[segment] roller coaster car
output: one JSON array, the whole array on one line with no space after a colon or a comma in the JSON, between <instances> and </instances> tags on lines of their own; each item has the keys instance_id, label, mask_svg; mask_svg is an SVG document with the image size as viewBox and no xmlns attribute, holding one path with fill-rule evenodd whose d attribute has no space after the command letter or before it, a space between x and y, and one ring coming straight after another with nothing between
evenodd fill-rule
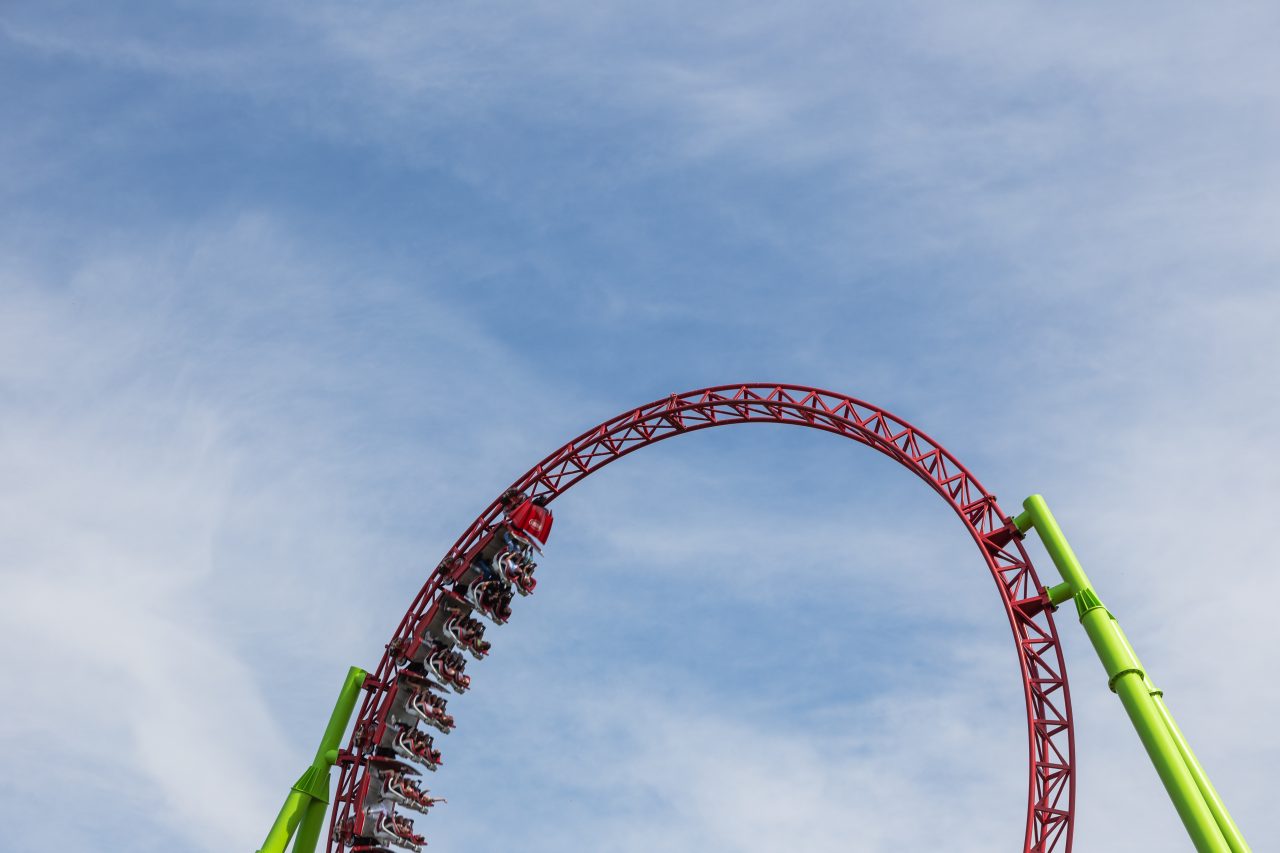
<instances>
[{"instance_id":1,"label":"roller coaster car","mask_svg":"<svg viewBox=\"0 0 1280 853\"><path fill-rule=\"evenodd\" d=\"M505 553L510 553L522 558L522 562L532 565L532 557L539 541L545 542L545 536L540 540L519 526L512 517L508 517L491 529L467 555L452 562L454 571L449 574L455 579L468 586L475 578L489 575L482 566L498 567L498 558ZM550 525L548 520L542 530L547 531ZM533 507L543 512L547 511L540 507Z\"/></svg>"},{"instance_id":2,"label":"roller coaster car","mask_svg":"<svg viewBox=\"0 0 1280 853\"><path fill-rule=\"evenodd\" d=\"M529 545L518 539L503 525L490 532L454 576L456 592L477 610L497 624L504 624L511 616L512 583L522 595L530 594L536 584L532 577L534 565L529 556Z\"/></svg>"},{"instance_id":3,"label":"roller coaster car","mask_svg":"<svg viewBox=\"0 0 1280 853\"><path fill-rule=\"evenodd\" d=\"M523 538L531 542L545 544L552 528L553 518L551 511L544 506L540 498L525 499L509 512L508 519L511 528Z\"/></svg>"},{"instance_id":4,"label":"roller coaster car","mask_svg":"<svg viewBox=\"0 0 1280 853\"><path fill-rule=\"evenodd\" d=\"M501 552L495 557L494 564L501 577L513 584L523 597L531 594L536 586L537 582L532 576L536 565L529 556L527 551L516 549L509 549Z\"/></svg>"},{"instance_id":5,"label":"roller coaster car","mask_svg":"<svg viewBox=\"0 0 1280 853\"><path fill-rule=\"evenodd\" d=\"M396 814L393 806L380 804L360 812L351 831L355 837L351 853L373 853L379 851L390 853L389 847L397 847L418 853L426 843L425 838L414 833L412 820Z\"/></svg>"},{"instance_id":6,"label":"roller coaster car","mask_svg":"<svg viewBox=\"0 0 1280 853\"><path fill-rule=\"evenodd\" d=\"M464 674L466 662L460 653L452 650L449 645L442 641L436 641L428 648L422 664L434 679L460 693L466 691L470 684L470 677Z\"/></svg>"},{"instance_id":7,"label":"roller coaster car","mask_svg":"<svg viewBox=\"0 0 1280 853\"><path fill-rule=\"evenodd\" d=\"M458 591L476 610L497 624L505 624L512 616L511 603L513 594L510 586L498 580L486 580L482 577L479 577L467 584L459 584Z\"/></svg>"},{"instance_id":8,"label":"roller coaster car","mask_svg":"<svg viewBox=\"0 0 1280 853\"><path fill-rule=\"evenodd\" d=\"M446 700L433 694L429 691L424 689L415 693L407 704L408 709L418 718L447 735L455 726L455 718L446 712Z\"/></svg>"},{"instance_id":9,"label":"roller coaster car","mask_svg":"<svg viewBox=\"0 0 1280 853\"><path fill-rule=\"evenodd\" d=\"M413 724L420 720L446 734L455 727L454 717L446 712L447 701L433 692L432 688L443 689L427 678L424 671L407 668L401 672L392 688L387 701L388 712L386 716L388 720Z\"/></svg>"},{"instance_id":10,"label":"roller coaster car","mask_svg":"<svg viewBox=\"0 0 1280 853\"><path fill-rule=\"evenodd\" d=\"M373 750L376 758L389 758L397 755L409 761L421 764L429 771L435 771L442 762L441 752L434 747L434 740L430 735L417 729L415 720L401 703L399 712L389 711L380 722L369 724L360 739L362 747Z\"/></svg>"},{"instance_id":11,"label":"roller coaster car","mask_svg":"<svg viewBox=\"0 0 1280 853\"><path fill-rule=\"evenodd\" d=\"M480 622L467 615L471 608L467 608L467 612L456 610L450 613L442 626L442 631L449 640L465 649L476 659L480 659L486 656L490 650L491 644L484 639L484 627Z\"/></svg>"},{"instance_id":12,"label":"roller coaster car","mask_svg":"<svg viewBox=\"0 0 1280 853\"><path fill-rule=\"evenodd\" d=\"M473 605L458 594L445 591L436 600L429 610L420 618L407 638L399 642L394 650L398 657L404 661L423 664L435 645L442 642L448 645L461 644L455 628L472 613Z\"/></svg>"},{"instance_id":13,"label":"roller coaster car","mask_svg":"<svg viewBox=\"0 0 1280 853\"><path fill-rule=\"evenodd\" d=\"M441 798L434 798L418 786L417 782L413 777L419 774L414 766L392 759L385 759L378 758L370 761L369 774L371 781L366 794L365 803L370 795L379 800L389 801L425 814L438 802L446 802Z\"/></svg>"},{"instance_id":14,"label":"roller coaster car","mask_svg":"<svg viewBox=\"0 0 1280 853\"><path fill-rule=\"evenodd\" d=\"M434 747L434 741L431 736L411 725L395 724L388 727L382 746L407 759L421 764L428 770L434 772L442 762L441 752Z\"/></svg>"}]
</instances>

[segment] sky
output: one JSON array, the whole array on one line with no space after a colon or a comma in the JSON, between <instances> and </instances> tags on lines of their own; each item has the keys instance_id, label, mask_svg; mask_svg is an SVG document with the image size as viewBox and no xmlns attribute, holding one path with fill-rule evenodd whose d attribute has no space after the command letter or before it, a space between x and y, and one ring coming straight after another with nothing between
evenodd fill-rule
<instances>
[{"instance_id":1,"label":"sky","mask_svg":"<svg viewBox=\"0 0 1280 853\"><path fill-rule=\"evenodd\" d=\"M1043 492L1255 850L1280 848L1268 770L1280 760L1280 670L1266 633L1279 592L1274 539L1280 494L1280 285L1280 9L1272 3L738 3L78 2L0 3L0 697L0 809L6 847L68 853L254 850L312 752L348 665L374 666L410 598L462 529L515 477L572 436L637 404L705 385L769 380L820 386L873 401L937 437L1010 509ZM450 707L459 721L429 788L450 801L416 823L436 851L1019 850L1026 798L1025 723L1011 637L990 578L959 523L922 483L858 445L813 431L754 426L704 432L657 445L605 469L560 499L539 582ZM1188 850L1180 825L1073 617L1058 619L1073 687L1078 758L1077 851Z\"/></svg>"}]
</instances>

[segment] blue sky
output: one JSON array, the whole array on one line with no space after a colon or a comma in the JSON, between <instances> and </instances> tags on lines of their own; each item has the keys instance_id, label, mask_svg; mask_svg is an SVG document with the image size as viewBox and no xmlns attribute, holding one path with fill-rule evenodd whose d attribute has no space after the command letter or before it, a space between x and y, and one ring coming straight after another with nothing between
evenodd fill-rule
<instances>
[{"instance_id":1,"label":"blue sky","mask_svg":"<svg viewBox=\"0 0 1280 853\"><path fill-rule=\"evenodd\" d=\"M509 481L567 438L635 404L709 383L772 380L825 386L879 403L938 437L1011 507L1033 490L1047 495L1256 850L1280 843L1269 799L1280 679L1269 639L1276 580L1280 167L1280 15L1272 4L1000 3L602 4L377 3L6 3L0 13L0 536L0 665L5 675L1 813L14 849L217 851L254 849L308 756L347 665L372 665L410 597L460 530ZM432 788L451 802L420 822L436 850L1001 850L1018 845L1025 798L1024 735L1014 657L990 583L958 524L923 486L865 450L825 435L765 427L714 431L655 446L604 471L562 499L539 583L473 676ZM1063 619L1080 754L1077 850L1184 849L1180 828L1076 625Z\"/></svg>"}]
</instances>

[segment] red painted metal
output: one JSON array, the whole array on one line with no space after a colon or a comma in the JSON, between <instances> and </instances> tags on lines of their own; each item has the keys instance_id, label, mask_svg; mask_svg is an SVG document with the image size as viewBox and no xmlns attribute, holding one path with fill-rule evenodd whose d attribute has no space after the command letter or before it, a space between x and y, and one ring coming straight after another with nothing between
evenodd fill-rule
<instances>
[{"instance_id":1,"label":"red painted metal","mask_svg":"<svg viewBox=\"0 0 1280 853\"><path fill-rule=\"evenodd\" d=\"M1065 665L1050 606L1019 535L996 501L952 455L920 430L882 409L850 397L810 387L768 384L743 384L707 388L676 395L630 410L578 436L526 472L510 488L550 501L589 474L633 451L670 437L707 428L742 423L782 423L818 429L845 436L897 460L947 501L970 533L996 583L1003 608L1014 635L1026 707L1029 748L1029 788L1023 853L1070 852L1072 844L1074 789L1074 737ZM350 744L340 757L341 774L331 816L328 851L339 853L338 828L358 810L368 759L358 742L360 732L380 726L389 706L389 691L401 663L394 652L412 642L413 629L437 606L447 584L491 535L504 510L500 496L465 530L414 598L369 682Z\"/></svg>"},{"instance_id":2,"label":"red painted metal","mask_svg":"<svg viewBox=\"0 0 1280 853\"><path fill-rule=\"evenodd\" d=\"M553 524L553 519L550 511L537 505L531 499L525 501L512 511L510 517L510 522L515 529L527 538L535 539L542 544L546 543Z\"/></svg>"}]
</instances>

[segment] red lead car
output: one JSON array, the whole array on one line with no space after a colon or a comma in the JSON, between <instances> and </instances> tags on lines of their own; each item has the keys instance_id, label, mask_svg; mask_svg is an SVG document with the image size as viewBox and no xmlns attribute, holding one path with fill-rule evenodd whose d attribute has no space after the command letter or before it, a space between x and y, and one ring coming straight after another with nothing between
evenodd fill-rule
<instances>
[{"instance_id":1,"label":"red lead car","mask_svg":"<svg viewBox=\"0 0 1280 853\"><path fill-rule=\"evenodd\" d=\"M542 498L532 498L524 501L510 513L509 521L516 531L524 535L528 538L536 539L538 543L545 544L550 533L553 522L552 512L544 506Z\"/></svg>"}]
</instances>

